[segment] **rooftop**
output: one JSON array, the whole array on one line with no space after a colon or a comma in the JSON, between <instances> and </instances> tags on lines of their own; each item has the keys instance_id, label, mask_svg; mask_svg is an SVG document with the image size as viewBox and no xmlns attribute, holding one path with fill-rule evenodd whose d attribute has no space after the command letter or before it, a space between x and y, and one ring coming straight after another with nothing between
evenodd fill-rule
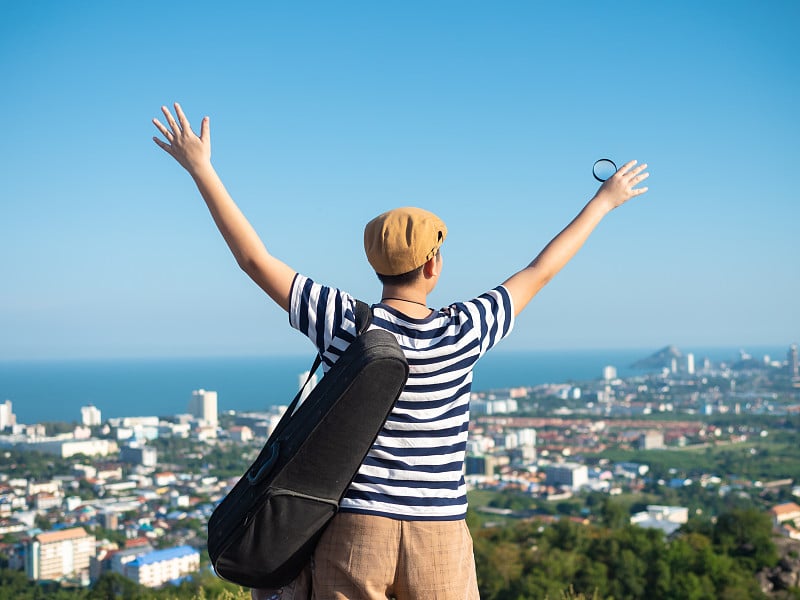
<instances>
[{"instance_id":1,"label":"rooftop","mask_svg":"<svg viewBox=\"0 0 800 600\"><path fill-rule=\"evenodd\" d=\"M60 542L62 541L85 537L88 537L86 531L81 527L80 527L54 531L41 533L36 536L36 540L43 544Z\"/></svg>"},{"instance_id":2,"label":"rooftop","mask_svg":"<svg viewBox=\"0 0 800 600\"><path fill-rule=\"evenodd\" d=\"M792 502L781 504L775 506L770 510L774 515L779 516L800 512L800 505Z\"/></svg>"},{"instance_id":3,"label":"rooftop","mask_svg":"<svg viewBox=\"0 0 800 600\"><path fill-rule=\"evenodd\" d=\"M180 558L194 554L199 554L197 550L193 547L184 545L172 548L154 551L139 557L128 564L131 566L142 566L175 559Z\"/></svg>"}]
</instances>

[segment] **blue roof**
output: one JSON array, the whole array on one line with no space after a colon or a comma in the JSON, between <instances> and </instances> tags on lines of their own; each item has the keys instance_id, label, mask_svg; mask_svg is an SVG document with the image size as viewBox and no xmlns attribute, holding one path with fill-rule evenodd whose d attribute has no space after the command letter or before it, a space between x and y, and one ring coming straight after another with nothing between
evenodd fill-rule
<instances>
[{"instance_id":1,"label":"blue roof","mask_svg":"<svg viewBox=\"0 0 800 600\"><path fill-rule=\"evenodd\" d=\"M154 551L141 556L127 564L130 566L141 566L174 559L199 553L196 549L187 545L170 548Z\"/></svg>"}]
</instances>

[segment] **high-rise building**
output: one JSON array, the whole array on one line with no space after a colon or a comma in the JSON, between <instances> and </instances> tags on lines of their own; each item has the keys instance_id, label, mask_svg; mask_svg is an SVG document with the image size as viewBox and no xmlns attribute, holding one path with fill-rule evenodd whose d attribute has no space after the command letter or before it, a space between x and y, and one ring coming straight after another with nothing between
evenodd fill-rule
<instances>
[{"instance_id":1,"label":"high-rise building","mask_svg":"<svg viewBox=\"0 0 800 600\"><path fill-rule=\"evenodd\" d=\"M217 398L217 392L213 391L207 391L203 389L192 391L192 397L189 403L188 412L193 416L204 421L212 427L216 427L218 423Z\"/></svg>"},{"instance_id":2,"label":"high-rise building","mask_svg":"<svg viewBox=\"0 0 800 600\"><path fill-rule=\"evenodd\" d=\"M603 368L603 380L609 381L617 378L617 369L613 366L610 365Z\"/></svg>"},{"instance_id":3,"label":"high-rise building","mask_svg":"<svg viewBox=\"0 0 800 600\"><path fill-rule=\"evenodd\" d=\"M13 412L12 407L12 403L10 400L6 400L4 403L0 404L0 431L8 427L13 427L16 423L16 417Z\"/></svg>"},{"instance_id":4,"label":"high-rise building","mask_svg":"<svg viewBox=\"0 0 800 600\"><path fill-rule=\"evenodd\" d=\"M92 427L93 426L98 426L102 424L101 415L101 411L93 405L90 405L81 407L81 421L84 426Z\"/></svg>"},{"instance_id":5,"label":"high-rise building","mask_svg":"<svg viewBox=\"0 0 800 600\"><path fill-rule=\"evenodd\" d=\"M95 537L86 533L82 527L78 527L56 531L44 532L34 536L28 544L25 569L29 579L40 581L56 581L68 578L84 580L88 582L90 563L95 554Z\"/></svg>"},{"instance_id":6,"label":"high-rise building","mask_svg":"<svg viewBox=\"0 0 800 600\"><path fill-rule=\"evenodd\" d=\"M800 367L798 355L798 344L792 344L787 354L787 358L789 369L790 376L793 378L800 378Z\"/></svg>"},{"instance_id":7,"label":"high-rise building","mask_svg":"<svg viewBox=\"0 0 800 600\"><path fill-rule=\"evenodd\" d=\"M695 358L693 353L688 353L686 358L686 362L687 372L690 376L695 374Z\"/></svg>"}]
</instances>

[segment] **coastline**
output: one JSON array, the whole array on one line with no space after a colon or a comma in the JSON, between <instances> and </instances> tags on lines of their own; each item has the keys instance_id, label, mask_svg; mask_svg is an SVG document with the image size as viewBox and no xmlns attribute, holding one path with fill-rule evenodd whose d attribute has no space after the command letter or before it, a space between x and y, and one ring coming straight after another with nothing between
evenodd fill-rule
<instances>
[{"instance_id":1,"label":"coastline","mask_svg":"<svg viewBox=\"0 0 800 600\"><path fill-rule=\"evenodd\" d=\"M254 411L289 402L297 390L299 375L309 368L314 357L310 354L293 356L213 357L32 360L0 361L0 403L10 399L19 422L79 421L81 406L92 404L102 410L103 418L144 415L166 416L185 412L192 391L202 388L219 392L219 410ZM658 349L504 350L500 347L481 359L474 372L473 392L539 384L589 381L599 378L605 365L614 365L622 378L640 372L629 368L633 362L651 354ZM737 360L740 347L679 348L684 353L692 352L698 360L708 357L713 362ZM788 341L785 345L741 347L758 359L767 354L774 360L783 360L790 345Z\"/></svg>"}]
</instances>

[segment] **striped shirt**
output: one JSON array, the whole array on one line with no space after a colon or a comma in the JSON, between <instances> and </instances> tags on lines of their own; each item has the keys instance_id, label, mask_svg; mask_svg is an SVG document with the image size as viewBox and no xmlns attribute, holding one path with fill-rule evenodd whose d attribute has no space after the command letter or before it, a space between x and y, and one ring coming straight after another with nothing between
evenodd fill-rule
<instances>
[{"instance_id":1,"label":"striped shirt","mask_svg":"<svg viewBox=\"0 0 800 600\"><path fill-rule=\"evenodd\" d=\"M395 335L409 362L409 378L396 404L341 503L339 510L408 520L457 520L465 517L467 504L463 471L469 423L469 402L473 367L478 359L511 331L514 319L511 297L506 289L500 286L468 302L452 304L423 319L411 318L385 304L373 305L372 328L382 328ZM355 337L354 298L341 290L322 286L298 273L292 285L289 315L291 325L310 338L322 357L323 369L327 371Z\"/></svg>"}]
</instances>

